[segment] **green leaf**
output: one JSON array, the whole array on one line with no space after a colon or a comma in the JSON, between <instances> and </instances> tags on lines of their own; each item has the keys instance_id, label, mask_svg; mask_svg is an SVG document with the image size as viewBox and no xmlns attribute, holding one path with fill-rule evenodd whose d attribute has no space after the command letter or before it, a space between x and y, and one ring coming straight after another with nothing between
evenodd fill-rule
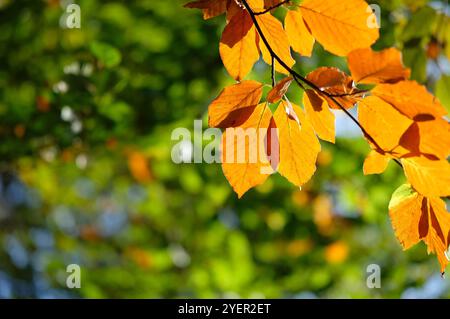
<instances>
[{"instance_id":1,"label":"green leaf","mask_svg":"<svg viewBox=\"0 0 450 319\"><path fill-rule=\"evenodd\" d=\"M450 85L450 76L448 75L443 75L436 84L436 88L435 93L441 102L446 108L446 109L450 114L450 89L449 91Z\"/></svg>"},{"instance_id":2,"label":"green leaf","mask_svg":"<svg viewBox=\"0 0 450 319\"><path fill-rule=\"evenodd\" d=\"M117 66L121 61L121 54L119 50L108 44L100 42L93 42L90 47L90 49L92 53L101 63L105 65L105 67L110 68Z\"/></svg>"},{"instance_id":3,"label":"green leaf","mask_svg":"<svg viewBox=\"0 0 450 319\"><path fill-rule=\"evenodd\" d=\"M412 39L421 38L427 37L431 35L435 25L437 14L435 10L430 7L425 6L414 13L403 31L402 38L404 42L408 41Z\"/></svg>"},{"instance_id":4,"label":"green leaf","mask_svg":"<svg viewBox=\"0 0 450 319\"><path fill-rule=\"evenodd\" d=\"M405 65L411 69L411 79L416 81L420 83L424 83L427 78L427 57L425 51L419 45L414 47L408 47L403 50L403 54L404 60Z\"/></svg>"}]
</instances>

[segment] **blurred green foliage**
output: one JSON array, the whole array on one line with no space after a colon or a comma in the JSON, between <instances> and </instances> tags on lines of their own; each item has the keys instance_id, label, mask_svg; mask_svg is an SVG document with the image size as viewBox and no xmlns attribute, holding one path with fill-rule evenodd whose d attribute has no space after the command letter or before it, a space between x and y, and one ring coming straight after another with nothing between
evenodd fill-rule
<instances>
[{"instance_id":1,"label":"blurred green foliage","mask_svg":"<svg viewBox=\"0 0 450 319\"><path fill-rule=\"evenodd\" d=\"M0 297L87 297L91 298L226 297L339 297L343 298L450 297L449 281L441 279L436 258L427 256L424 244L404 253L396 240L388 218L387 206L392 192L405 181L395 164L383 176L363 177L361 165L369 147L344 119L338 121L339 140L336 145L324 145L317 174L302 190L296 189L277 175L239 201L222 175L220 165L192 164L175 165L171 160L171 131L179 126L193 130L193 120L200 118L206 127L207 105L223 86L232 82L223 69L218 52L218 43L224 24L223 17L203 22L199 12L182 8L182 0L161 1L149 0L118 1L81 0L81 30L60 27L68 1L0 0ZM382 11L381 38L376 48L395 46L403 50L405 61L413 71L413 78L428 85L450 107L449 61L450 25L444 1L378 1ZM330 55L318 45L312 59L298 58L297 69L304 73L324 65L346 68L344 60ZM66 265L78 263L83 271L81 289L66 289ZM382 269L382 289L368 289L366 285L366 266L377 263ZM250 77L270 82L270 72L263 63L258 63ZM299 101L301 92L292 89L292 100Z\"/></svg>"}]
</instances>

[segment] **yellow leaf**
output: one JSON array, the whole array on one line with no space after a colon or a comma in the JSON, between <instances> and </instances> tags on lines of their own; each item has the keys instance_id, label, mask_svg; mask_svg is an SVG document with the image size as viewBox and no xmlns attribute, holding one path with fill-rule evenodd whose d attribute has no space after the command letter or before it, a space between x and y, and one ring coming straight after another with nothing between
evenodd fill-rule
<instances>
[{"instance_id":1,"label":"yellow leaf","mask_svg":"<svg viewBox=\"0 0 450 319\"><path fill-rule=\"evenodd\" d=\"M393 195L389 204L389 209L391 220L396 236L405 250L410 248L415 245L420 241L421 237L419 233L419 226L420 222L423 196L414 191L409 184L405 184L396 190Z\"/></svg>"},{"instance_id":2,"label":"yellow leaf","mask_svg":"<svg viewBox=\"0 0 450 319\"><path fill-rule=\"evenodd\" d=\"M389 205L390 217L396 236L403 247L406 250L417 244L421 240L425 242L428 247L428 252L437 254L438 260L441 266L441 272L444 272L449 262L445 253L448 248L450 235L450 215L447 211L444 202L440 199L435 197L429 198L423 196L412 189L410 185L405 184L398 189L394 194Z\"/></svg>"},{"instance_id":3,"label":"yellow leaf","mask_svg":"<svg viewBox=\"0 0 450 319\"><path fill-rule=\"evenodd\" d=\"M282 80L268 93L267 97L267 101L271 103L274 103L279 102L286 93L290 86L293 80L293 78L291 77L287 77Z\"/></svg>"},{"instance_id":4,"label":"yellow leaf","mask_svg":"<svg viewBox=\"0 0 450 319\"><path fill-rule=\"evenodd\" d=\"M438 260L441 266L441 272L444 273L445 269L449 262L449 257L445 254L449 247L450 233L450 215L447 210L445 202L438 198L432 198L427 200L429 217L428 223L429 227L429 230L424 240L428 248L428 253L433 253L437 254Z\"/></svg>"},{"instance_id":5,"label":"yellow leaf","mask_svg":"<svg viewBox=\"0 0 450 319\"><path fill-rule=\"evenodd\" d=\"M253 66L258 60L260 56L257 41L256 31L248 11L242 10L235 14L224 30L220 43L219 52L225 67L230 75L238 81L242 80L251 70Z\"/></svg>"},{"instance_id":6,"label":"yellow leaf","mask_svg":"<svg viewBox=\"0 0 450 319\"><path fill-rule=\"evenodd\" d=\"M275 7L277 5L283 2L285 0L264 0L264 6L266 9Z\"/></svg>"},{"instance_id":7,"label":"yellow leaf","mask_svg":"<svg viewBox=\"0 0 450 319\"><path fill-rule=\"evenodd\" d=\"M292 183L300 187L310 180L316 170L316 160L321 148L318 140L311 125L305 116L302 110L297 106L292 104L292 107L299 119L299 123L294 119L288 115L286 111L289 107L288 102L282 101L274 115L275 122L278 129L280 152L280 160L278 172L286 178Z\"/></svg>"},{"instance_id":8,"label":"yellow leaf","mask_svg":"<svg viewBox=\"0 0 450 319\"><path fill-rule=\"evenodd\" d=\"M318 95L312 90L307 90L303 96L303 102L307 116L311 123L315 131L319 137L323 140L333 143L335 143L335 117L329 108L327 102Z\"/></svg>"},{"instance_id":9,"label":"yellow leaf","mask_svg":"<svg viewBox=\"0 0 450 319\"><path fill-rule=\"evenodd\" d=\"M436 97L427 91L426 87L423 86L414 81L404 81L394 84L382 84L378 85L372 90L372 94L381 98L392 105L402 113L412 119L418 120L429 119L429 116L440 118L447 114L445 109Z\"/></svg>"},{"instance_id":10,"label":"yellow leaf","mask_svg":"<svg viewBox=\"0 0 450 319\"><path fill-rule=\"evenodd\" d=\"M227 87L220 94L209 106L209 126L212 127L224 128L241 125L237 119L242 118L242 114L250 115L261 99L262 95L262 89L263 85L261 83L254 81L243 81L243 82Z\"/></svg>"},{"instance_id":11,"label":"yellow leaf","mask_svg":"<svg viewBox=\"0 0 450 319\"><path fill-rule=\"evenodd\" d=\"M255 16L263 34L267 40L269 45L277 56L290 68L295 64L295 60L291 57L290 46L289 41L286 34L280 21L274 17L269 13L265 13L267 14ZM261 39L259 42L263 58L266 63L270 65L272 64L272 58L270 53L268 49ZM275 62L275 71L289 75L289 73L287 70L277 62Z\"/></svg>"},{"instance_id":12,"label":"yellow leaf","mask_svg":"<svg viewBox=\"0 0 450 319\"><path fill-rule=\"evenodd\" d=\"M316 40L322 44L327 51L340 56L345 56L355 49L370 47L379 37L379 31L377 27L373 26L374 15L368 4L362 0L348 0L344 1L338 0L307 0L302 3L300 7L303 17Z\"/></svg>"},{"instance_id":13,"label":"yellow leaf","mask_svg":"<svg viewBox=\"0 0 450 319\"><path fill-rule=\"evenodd\" d=\"M225 176L234 190L240 198L250 189L263 183L273 172L266 153L266 138L272 115L267 103L262 103L255 108L250 116L245 118L239 128L230 128L225 131L222 137L222 168Z\"/></svg>"},{"instance_id":14,"label":"yellow leaf","mask_svg":"<svg viewBox=\"0 0 450 319\"><path fill-rule=\"evenodd\" d=\"M450 196L450 165L447 160L431 160L424 157L413 157L411 158L405 158L401 160L407 179L417 191L425 196L434 197L441 197Z\"/></svg>"},{"instance_id":15,"label":"yellow leaf","mask_svg":"<svg viewBox=\"0 0 450 319\"><path fill-rule=\"evenodd\" d=\"M285 19L285 29L291 46L293 50L297 52L301 55L310 57L314 46L315 40L305 23L302 16L301 11L291 10L287 12Z\"/></svg>"},{"instance_id":16,"label":"yellow leaf","mask_svg":"<svg viewBox=\"0 0 450 319\"><path fill-rule=\"evenodd\" d=\"M247 0L247 2L252 10L252 11L256 12L260 12L264 10L265 5L264 0Z\"/></svg>"},{"instance_id":17,"label":"yellow leaf","mask_svg":"<svg viewBox=\"0 0 450 319\"><path fill-rule=\"evenodd\" d=\"M450 123L443 119L439 118L434 120L417 122L410 126L409 128L402 137L401 142L401 146L407 149L406 155L412 156L424 155L441 159L447 159L450 155Z\"/></svg>"},{"instance_id":18,"label":"yellow leaf","mask_svg":"<svg viewBox=\"0 0 450 319\"><path fill-rule=\"evenodd\" d=\"M375 145L371 145L374 149L382 153L384 152L393 153L400 144L400 140L404 134L413 123L413 121L404 116L389 104L379 98L374 96L370 96L361 101L358 108L358 117L361 124L372 137L381 149L382 150L377 149Z\"/></svg>"},{"instance_id":19,"label":"yellow leaf","mask_svg":"<svg viewBox=\"0 0 450 319\"><path fill-rule=\"evenodd\" d=\"M323 91L333 96L335 101L332 98L322 95L326 100L329 106L334 109L340 109L339 104L346 109L350 109L360 100L362 93L361 91L354 87L353 79L345 73L337 68L331 67L320 67L307 75L307 79L318 87Z\"/></svg>"},{"instance_id":20,"label":"yellow leaf","mask_svg":"<svg viewBox=\"0 0 450 319\"><path fill-rule=\"evenodd\" d=\"M372 150L367 157L364 162L363 170L365 175L378 174L382 174L386 169L389 163L390 159L391 158L387 156L379 153L379 152Z\"/></svg>"},{"instance_id":21,"label":"yellow leaf","mask_svg":"<svg viewBox=\"0 0 450 319\"><path fill-rule=\"evenodd\" d=\"M370 47L353 51L348 56L348 63L352 76L356 82L366 84L393 83L408 79L411 72L403 65L401 52L395 48L391 48L378 52L373 51Z\"/></svg>"}]
</instances>

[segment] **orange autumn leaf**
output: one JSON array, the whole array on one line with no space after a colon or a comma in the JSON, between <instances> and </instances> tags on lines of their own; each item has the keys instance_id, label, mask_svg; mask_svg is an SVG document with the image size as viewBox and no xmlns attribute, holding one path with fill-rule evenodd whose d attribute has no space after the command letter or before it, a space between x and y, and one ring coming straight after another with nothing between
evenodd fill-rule
<instances>
[{"instance_id":1,"label":"orange autumn leaf","mask_svg":"<svg viewBox=\"0 0 450 319\"><path fill-rule=\"evenodd\" d=\"M415 122L411 125L402 137L400 145L408 151L407 155L424 155L430 157L435 157L439 159L447 159L450 155L450 123L443 119L439 118L434 120Z\"/></svg>"},{"instance_id":2,"label":"orange autumn leaf","mask_svg":"<svg viewBox=\"0 0 450 319\"><path fill-rule=\"evenodd\" d=\"M203 9L206 19L227 11L226 24L220 46L220 54L226 69L235 80L242 81L259 58L260 50L265 62L274 65L275 71L290 75L288 70L295 62L291 55L291 48L302 55L310 56L316 39L327 50L338 55L347 56L352 77L336 68L320 68L310 73L305 82L299 74L296 79L310 89L304 95L305 114L299 107L293 105L285 98L273 116L267 104L279 102L285 95L292 81L291 77L284 78L267 95L267 103L260 104L263 84L253 81L246 81L227 87L209 106L209 126L242 129L243 141L235 140L235 131L227 130L223 136L222 147L223 155L228 157L231 149L240 151L231 161L225 159L223 165L224 174L240 198L250 188L261 184L276 170L294 184L301 187L315 173L320 144L316 136L331 142L335 140L334 116L330 109L349 109L359 102L358 115L362 130L372 149L364 162L364 174L378 174L384 172L390 160L394 159L403 165L406 177L421 201L417 205L420 218L395 223L396 232L400 227L412 228L401 243L415 243L422 240L427 244L430 252L436 252L443 269L447 263L444 253L448 245L448 215L440 198L450 194L450 178L448 158L450 154L450 124L442 117L447 114L439 101L430 94L425 87L408 80L410 72L403 64L400 51L392 48L377 52L370 48L379 35L378 27L372 23L377 19L364 0L307 0L291 3L299 8L286 14L284 25L266 9L284 2L280 0L199 0L186 5ZM377 84L373 92L358 89L354 83ZM336 249L339 261L348 257L344 249ZM262 135L252 135L246 129L262 130ZM267 134L273 128L277 128L279 134ZM256 161L252 156L252 150L257 153Z\"/></svg>"},{"instance_id":3,"label":"orange autumn leaf","mask_svg":"<svg viewBox=\"0 0 450 319\"><path fill-rule=\"evenodd\" d=\"M411 71L404 66L402 60L402 55L400 51L394 48L390 48L379 52L373 51L370 47L353 51L348 56L348 63L352 76L356 82L366 84L395 83L409 78Z\"/></svg>"},{"instance_id":4,"label":"orange autumn leaf","mask_svg":"<svg viewBox=\"0 0 450 319\"><path fill-rule=\"evenodd\" d=\"M302 3L300 7L303 17L316 40L323 45L326 50L339 56L345 56L356 49L369 47L379 38L379 31L377 27L373 25L374 15L368 4L362 0L348 0L344 1L338 0L307 0Z\"/></svg>"},{"instance_id":5,"label":"orange autumn leaf","mask_svg":"<svg viewBox=\"0 0 450 319\"><path fill-rule=\"evenodd\" d=\"M363 169L364 174L367 175L378 174L382 174L386 169L390 161L390 157L373 150L372 150L366 158L364 162Z\"/></svg>"},{"instance_id":6,"label":"orange autumn leaf","mask_svg":"<svg viewBox=\"0 0 450 319\"><path fill-rule=\"evenodd\" d=\"M241 80L249 73L253 66L258 60L260 55L257 43L257 38L256 31L249 13L245 10L241 10L235 14L224 30L220 43L219 52L225 67L230 75L235 79L239 81Z\"/></svg>"},{"instance_id":7,"label":"orange autumn leaf","mask_svg":"<svg viewBox=\"0 0 450 319\"><path fill-rule=\"evenodd\" d=\"M425 157L413 157L411 158L403 158L401 162L403 166L405 174L409 182L417 191L425 196L434 197L443 197L450 196L450 163L446 160L431 160Z\"/></svg>"},{"instance_id":8,"label":"orange autumn leaf","mask_svg":"<svg viewBox=\"0 0 450 319\"><path fill-rule=\"evenodd\" d=\"M359 100L361 95L361 91L355 88L354 85L353 79L345 73L337 68L331 67L320 67L307 75L307 79L318 87L322 91L326 92L334 97L334 100L346 109L352 108ZM340 109L339 105L334 102L332 99L324 95L322 96L326 99L329 106L334 109Z\"/></svg>"},{"instance_id":9,"label":"orange autumn leaf","mask_svg":"<svg viewBox=\"0 0 450 319\"><path fill-rule=\"evenodd\" d=\"M267 9L272 8L278 5L283 2L285 1L283 0L264 0L264 7Z\"/></svg>"},{"instance_id":10,"label":"orange autumn leaf","mask_svg":"<svg viewBox=\"0 0 450 319\"><path fill-rule=\"evenodd\" d=\"M225 131L222 137L222 168L225 176L234 190L240 198L250 189L263 183L273 172L265 150L266 134L271 122L272 114L267 103L261 103L255 108L250 116L243 119L241 125L236 128L230 128Z\"/></svg>"},{"instance_id":11,"label":"orange autumn leaf","mask_svg":"<svg viewBox=\"0 0 450 319\"><path fill-rule=\"evenodd\" d=\"M288 90L293 80L293 78L291 77L287 77L277 83L275 87L268 93L267 97L267 101L271 103L275 103L280 101L286 93Z\"/></svg>"},{"instance_id":12,"label":"orange autumn leaf","mask_svg":"<svg viewBox=\"0 0 450 319\"><path fill-rule=\"evenodd\" d=\"M402 113L412 119L420 120L425 119L429 119L430 115L436 118L440 118L447 114L447 112L438 99L428 92L425 86L421 85L414 81L404 81L394 84L382 84L378 85L372 90L372 94L377 96L389 103Z\"/></svg>"},{"instance_id":13,"label":"orange autumn leaf","mask_svg":"<svg viewBox=\"0 0 450 319\"><path fill-rule=\"evenodd\" d=\"M373 138L377 144L371 147L380 152L394 152L396 148L400 145L400 140L404 134L413 123L413 121L404 116L389 104L379 98L374 96L370 96L361 101L358 108L358 118L360 123ZM378 145L382 150L376 149Z\"/></svg>"},{"instance_id":14,"label":"orange autumn leaf","mask_svg":"<svg viewBox=\"0 0 450 319\"><path fill-rule=\"evenodd\" d=\"M439 198L434 197L428 198L417 192L408 184L404 184L393 195L389 207L389 211L392 224L397 238L405 250L409 249L420 241L424 241L428 248L428 252L437 254L438 260L441 266L441 272L444 273L445 269L449 262L446 256L446 252L449 246L450 232L450 214L447 212L445 203Z\"/></svg>"},{"instance_id":15,"label":"orange autumn leaf","mask_svg":"<svg viewBox=\"0 0 450 319\"><path fill-rule=\"evenodd\" d=\"M312 53L315 41L304 21L301 12L297 10L291 10L287 12L285 19L285 29L292 49L301 55L310 57Z\"/></svg>"},{"instance_id":16,"label":"orange autumn leaf","mask_svg":"<svg viewBox=\"0 0 450 319\"><path fill-rule=\"evenodd\" d=\"M243 6L238 5L235 1L232 1L230 0L227 6L226 17L226 22L229 23L234 16L234 15L243 11L245 11L244 10Z\"/></svg>"},{"instance_id":17,"label":"orange autumn leaf","mask_svg":"<svg viewBox=\"0 0 450 319\"><path fill-rule=\"evenodd\" d=\"M128 156L128 166L131 173L134 179L140 183L146 183L152 180L152 175L148 163L147 159L144 154L137 151L132 151Z\"/></svg>"},{"instance_id":18,"label":"orange autumn leaf","mask_svg":"<svg viewBox=\"0 0 450 319\"><path fill-rule=\"evenodd\" d=\"M252 10L252 11L257 12L261 12L263 11L265 7L265 3L264 0L247 0L247 2Z\"/></svg>"},{"instance_id":19,"label":"orange autumn leaf","mask_svg":"<svg viewBox=\"0 0 450 319\"><path fill-rule=\"evenodd\" d=\"M243 113L247 114L251 114L260 101L262 96L262 89L263 85L261 83L254 81L245 81L225 88L217 98L210 104L208 113L209 115L209 126L212 127L225 128L235 126L240 126L238 120Z\"/></svg>"},{"instance_id":20,"label":"orange autumn leaf","mask_svg":"<svg viewBox=\"0 0 450 319\"><path fill-rule=\"evenodd\" d=\"M290 106L287 101L283 101L278 107L274 115L275 122L278 129L278 134L280 150L279 152L280 158L278 172L292 183L300 187L310 180L316 170L316 161L321 148L320 144L311 125L304 114L300 107L293 104L291 106L299 118L299 122L288 115L286 111Z\"/></svg>"},{"instance_id":21,"label":"orange autumn leaf","mask_svg":"<svg viewBox=\"0 0 450 319\"><path fill-rule=\"evenodd\" d=\"M200 0L196 1L190 2L184 5L184 7L189 8L193 8L202 9L203 11L203 16L205 20L208 19L213 18L224 13L227 9L227 6L230 0Z\"/></svg>"},{"instance_id":22,"label":"orange autumn leaf","mask_svg":"<svg viewBox=\"0 0 450 319\"><path fill-rule=\"evenodd\" d=\"M307 90L303 96L303 102L307 116L319 138L328 142L335 143L335 115L331 111L326 101L319 96L315 91L311 90Z\"/></svg>"},{"instance_id":23,"label":"orange autumn leaf","mask_svg":"<svg viewBox=\"0 0 450 319\"><path fill-rule=\"evenodd\" d=\"M274 52L287 66L291 68L295 64L295 60L291 57L290 46L289 41L281 23L281 22L269 13L264 14L256 16L257 21L268 43ZM266 63L270 65L272 64L272 58L270 52L261 39L259 43L263 58ZM275 71L285 74L289 74L289 72L281 65L275 60Z\"/></svg>"}]
</instances>

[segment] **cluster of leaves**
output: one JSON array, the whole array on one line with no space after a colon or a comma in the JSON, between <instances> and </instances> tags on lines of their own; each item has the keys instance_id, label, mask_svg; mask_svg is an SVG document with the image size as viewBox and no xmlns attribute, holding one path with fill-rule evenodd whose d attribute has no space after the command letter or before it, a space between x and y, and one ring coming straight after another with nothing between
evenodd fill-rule
<instances>
[{"instance_id":1,"label":"cluster of leaves","mask_svg":"<svg viewBox=\"0 0 450 319\"><path fill-rule=\"evenodd\" d=\"M209 107L209 126L225 129L235 127L268 130L278 128L279 161L270 163L274 172L278 172L299 188L310 180L316 170L316 161L321 148L319 139L335 143L335 118L331 109L342 110L360 127L372 150L364 162L364 174L379 174L384 172L389 162L393 160L403 168L408 182L394 193L390 206L390 215L397 237L406 250L422 240L428 245L428 251L437 254L443 273L449 261L446 254L450 238L450 218L442 198L450 195L450 166L447 159L450 154L450 125L444 117L448 114L440 102L420 84L409 79L411 71L404 66L401 52L394 48L374 52L371 47L379 37L376 18L364 0L305 0L299 5L284 1L242 0L202 0L188 3L186 7L203 9L205 20L226 13L227 23L220 42L220 55L227 71L238 83L225 88ZM239 197L252 188L265 182L269 175L261 169L270 161L271 149L266 147L266 157L255 163L246 158L244 163L222 163L223 173ZM334 67L321 67L304 77L292 69L296 61L292 56L291 49L303 56L310 56L316 41L332 54L346 57L351 76ZM264 83L244 79L261 56L272 69L272 89L262 103ZM290 102L285 96L294 81L305 91L302 108ZM265 135L235 146L247 150L254 144L265 143ZM288 9L283 25L271 12L282 6ZM354 118L349 110L358 105L358 119ZM287 76L275 84L276 71ZM226 130L221 144L226 145L227 135Z\"/></svg>"},{"instance_id":2,"label":"cluster of leaves","mask_svg":"<svg viewBox=\"0 0 450 319\"><path fill-rule=\"evenodd\" d=\"M352 126L344 127L342 114L336 113L337 146L323 142L314 178L299 190L277 173L238 201L222 175L220 165L176 165L171 160L171 132L178 127L192 128L192 120L202 118L207 125L207 103L219 89L234 82L224 69L217 51L210 45L217 39L226 19L213 19L203 22L195 12L182 7L186 0L161 1L149 0L78 0L82 16L82 29L61 29L59 22L65 10L57 0L20 1L0 1L0 57L0 138L0 297L177 298L267 297L272 298L300 297L347 298L450 297L449 282L438 277L434 258L428 258L422 243L402 255L385 212L389 195L405 180L401 171L392 163L384 174L364 177L361 166L369 147ZM426 83L423 61L429 43L445 25L422 32L425 22L441 20L436 4L445 1L410 0L380 1L383 28L375 49L394 46L402 50L404 63L412 69L411 78L434 89L434 80L448 73L443 48L439 59L443 72L437 73L431 58ZM323 65L332 65L346 71L345 59L329 54L316 44L312 58L302 58L295 68L305 74ZM66 289L66 266L73 263L82 266L82 289ZM382 266L382 289L366 289L366 266L373 263ZM270 74L260 60L248 76L261 82L270 82ZM439 81L433 91L446 106L443 94L450 90ZM292 102L301 100L302 91L291 89L287 94ZM72 131L71 125L82 121L82 131ZM67 91L55 90L61 81L67 84ZM435 11L433 20L420 12ZM281 9L274 13L279 17L285 12ZM448 41L439 45L445 49Z\"/></svg>"}]
</instances>

